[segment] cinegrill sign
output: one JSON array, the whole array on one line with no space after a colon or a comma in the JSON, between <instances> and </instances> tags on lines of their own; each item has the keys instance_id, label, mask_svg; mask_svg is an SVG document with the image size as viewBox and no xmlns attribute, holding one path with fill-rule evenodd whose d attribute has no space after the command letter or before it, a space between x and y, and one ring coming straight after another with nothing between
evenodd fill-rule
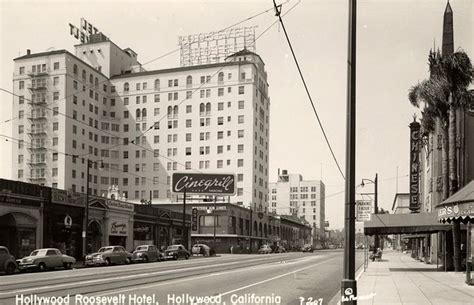
<instances>
[{"instance_id":1,"label":"cinegrill sign","mask_svg":"<svg viewBox=\"0 0 474 305\"><path fill-rule=\"evenodd\" d=\"M235 195L235 174L207 174L195 173L173 173L172 178L172 193L184 193L185 189L187 194L217 195Z\"/></svg>"}]
</instances>

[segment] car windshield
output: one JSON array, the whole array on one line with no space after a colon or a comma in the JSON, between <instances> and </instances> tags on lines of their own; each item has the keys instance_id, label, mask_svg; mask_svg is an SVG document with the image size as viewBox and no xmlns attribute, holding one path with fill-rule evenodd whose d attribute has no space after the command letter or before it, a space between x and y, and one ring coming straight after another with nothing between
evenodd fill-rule
<instances>
[{"instance_id":1,"label":"car windshield","mask_svg":"<svg viewBox=\"0 0 474 305\"><path fill-rule=\"evenodd\" d=\"M103 247L98 250L99 253L104 252L111 252L113 249L113 247Z\"/></svg>"},{"instance_id":2,"label":"car windshield","mask_svg":"<svg viewBox=\"0 0 474 305\"><path fill-rule=\"evenodd\" d=\"M144 251L148 250L148 246L138 246L136 249L136 251Z\"/></svg>"},{"instance_id":3,"label":"car windshield","mask_svg":"<svg viewBox=\"0 0 474 305\"><path fill-rule=\"evenodd\" d=\"M41 250L36 250L31 253L30 256L45 256L47 251L46 249L39 249Z\"/></svg>"},{"instance_id":4,"label":"car windshield","mask_svg":"<svg viewBox=\"0 0 474 305\"><path fill-rule=\"evenodd\" d=\"M166 249L169 250L178 250L179 248L179 246L175 245L171 246L170 246Z\"/></svg>"}]
</instances>

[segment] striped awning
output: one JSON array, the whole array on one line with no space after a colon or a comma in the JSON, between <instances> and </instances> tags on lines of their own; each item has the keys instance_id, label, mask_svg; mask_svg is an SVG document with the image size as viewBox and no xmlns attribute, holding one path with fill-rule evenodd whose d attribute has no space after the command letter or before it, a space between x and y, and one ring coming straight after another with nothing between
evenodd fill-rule
<instances>
[{"instance_id":1,"label":"striped awning","mask_svg":"<svg viewBox=\"0 0 474 305\"><path fill-rule=\"evenodd\" d=\"M457 192L438 205L436 208L438 216L438 221L444 223L453 221L455 219L460 219L464 221L474 222L474 179Z\"/></svg>"}]
</instances>

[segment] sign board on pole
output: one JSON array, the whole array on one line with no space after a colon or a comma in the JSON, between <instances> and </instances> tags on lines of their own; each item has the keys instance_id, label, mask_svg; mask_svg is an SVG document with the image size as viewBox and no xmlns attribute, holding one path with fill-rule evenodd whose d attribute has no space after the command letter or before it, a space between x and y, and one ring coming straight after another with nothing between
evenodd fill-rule
<instances>
[{"instance_id":1,"label":"sign board on pole","mask_svg":"<svg viewBox=\"0 0 474 305\"><path fill-rule=\"evenodd\" d=\"M212 195L234 195L236 190L235 187L235 174L226 174L180 173L173 173L171 187L171 191L176 194L184 193L185 188L187 194Z\"/></svg>"},{"instance_id":2,"label":"sign board on pole","mask_svg":"<svg viewBox=\"0 0 474 305\"><path fill-rule=\"evenodd\" d=\"M372 202L370 201L362 200L358 200L356 201L357 209L357 221L361 222L364 221L370 221L371 217L372 207Z\"/></svg>"}]
</instances>

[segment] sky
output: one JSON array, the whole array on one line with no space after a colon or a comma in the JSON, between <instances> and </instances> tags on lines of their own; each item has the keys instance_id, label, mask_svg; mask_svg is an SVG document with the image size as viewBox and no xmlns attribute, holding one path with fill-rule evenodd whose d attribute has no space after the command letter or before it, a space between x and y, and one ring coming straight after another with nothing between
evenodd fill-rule
<instances>
[{"instance_id":1,"label":"sky","mask_svg":"<svg viewBox=\"0 0 474 305\"><path fill-rule=\"evenodd\" d=\"M407 96L409 88L428 77L428 51L441 45L443 13L446 5L446 0L378 0L374 1L358 1L357 15L356 158L356 178L357 184L364 178L373 180L377 172L379 181L379 207L390 210L396 192L408 192L409 132L408 126L417 110L410 105ZM74 53L73 45L78 43L69 33L69 23L79 25L80 18L84 17L122 48L130 47L137 53L140 62L145 63L176 49L179 36L203 32L218 31L273 7L272 0L194 1L10 1L0 0L0 87L12 91L13 58L24 55L29 48L34 53L50 50L66 49ZM325 142L299 76L281 26L275 24L256 41L256 50L265 63L268 76L270 103L270 182L276 181L278 169L287 169L290 173L301 174L305 180L323 180L326 186L326 216L331 228L343 228L344 221L344 182ZM316 108L341 168L345 170L345 160L348 16L348 0L316 1L283 1L282 14L294 7L283 19L291 41ZM473 27L474 3L470 0L451 0L454 17L454 37L455 49L462 48L473 60L474 56ZM0 91L0 134L11 135L12 110L12 96ZM0 147L0 177L11 179L11 144L2 140ZM238 26L257 26L257 36L277 20L272 10L242 23ZM144 66L146 70L179 67L179 51ZM357 193L372 193L373 184L357 189ZM367 195L358 195L357 199L368 199Z\"/></svg>"}]
</instances>

